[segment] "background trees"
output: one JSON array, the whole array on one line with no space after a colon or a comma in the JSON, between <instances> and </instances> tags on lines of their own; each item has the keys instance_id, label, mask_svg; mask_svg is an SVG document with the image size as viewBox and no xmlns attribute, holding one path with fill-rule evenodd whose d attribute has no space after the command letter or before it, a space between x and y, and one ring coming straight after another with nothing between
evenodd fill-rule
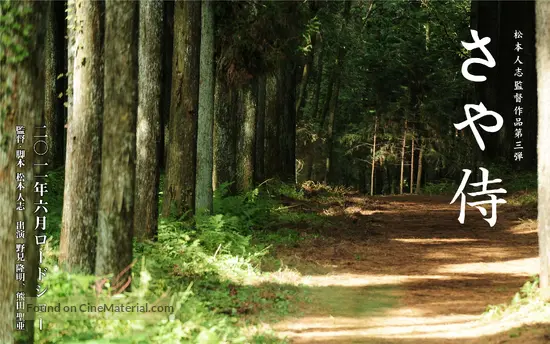
<instances>
[{"instance_id":1,"label":"background trees","mask_svg":"<svg viewBox=\"0 0 550 344\"><path fill-rule=\"evenodd\" d=\"M162 97L162 47L164 11L164 5L162 1L140 2L139 13L140 20L139 24L138 74L138 108L136 132L136 173L134 221L135 226L134 231L136 236L142 238L154 238L157 234L160 167L162 161L161 150L162 143L161 130L162 120L161 115Z\"/></svg>"},{"instance_id":2,"label":"background trees","mask_svg":"<svg viewBox=\"0 0 550 344\"><path fill-rule=\"evenodd\" d=\"M68 65L70 78L66 178L61 258L74 257L67 264L89 272L93 270L96 224L95 209L101 197L106 211L111 198L128 205L124 217L134 213L136 224L119 223L126 237L153 238L157 220L157 196L161 145L167 153L163 194L163 215L178 217L195 212L196 206L212 210L212 189L231 182L230 193L241 193L272 177L291 183L307 180L350 186L375 194L422 192L423 183L441 180L459 181L463 166L476 167L483 163L509 161L509 150L479 154L470 134L455 131L453 125L464 118L463 105L495 94L490 88L475 88L460 75L460 65L468 55L459 42L468 38L469 23L477 25L482 35L496 34L505 28L479 22L491 4L473 4L463 0L448 3L408 1L348 1L319 3L238 1L205 3L177 1L173 8L155 3L142 6L140 57L108 71L99 73L103 59L107 62L109 41L103 42L101 5L76 1L73 16L69 15ZM118 75L111 85L102 86L102 76L122 72L122 66L136 62L141 66L139 96L134 95ZM122 97L128 117L106 118L102 130L99 119L114 109L103 110L99 94L104 91L106 99ZM110 149L101 166L109 172L100 179L105 191L98 193L99 140L101 136L110 138L102 144ZM139 124L135 133L130 107L130 98L139 98ZM529 16L529 7L500 6L498 16L504 18L516 10ZM134 28L127 27L126 32L114 37L135 44ZM502 38L489 47L496 57L508 45ZM133 166L133 145L126 141L137 134L137 171ZM173 37L173 44L160 44L162 36ZM122 183L123 196L111 190ZM136 204L130 202L129 192L135 192ZM124 94L115 95L113 87L124 89ZM128 125L110 132L115 125ZM132 182L133 174L137 175L136 187ZM209 12L203 14L200 6L205 6ZM497 136L487 136L494 144ZM532 168L525 163L514 166Z\"/></svg>"}]
</instances>

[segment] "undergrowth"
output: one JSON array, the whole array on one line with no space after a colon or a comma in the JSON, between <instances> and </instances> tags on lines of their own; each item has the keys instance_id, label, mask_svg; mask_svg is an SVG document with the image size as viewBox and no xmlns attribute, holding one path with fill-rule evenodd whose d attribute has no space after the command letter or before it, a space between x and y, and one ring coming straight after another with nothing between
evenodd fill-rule
<instances>
[{"instance_id":1,"label":"undergrowth","mask_svg":"<svg viewBox=\"0 0 550 344\"><path fill-rule=\"evenodd\" d=\"M257 325L261 321L272 320L297 312L298 299L304 299L303 292L296 286L271 282L260 269L262 262L269 258L273 246L294 244L303 238L296 230L285 227L285 225L311 221L323 222L316 214L298 215L280 202L281 196L298 200L303 199L303 190L284 184L267 183L261 187L241 195L228 195L229 184L225 184L216 190L214 197L214 213L210 215L199 215L191 219L161 218L158 227L158 240L154 242L134 242L135 264L132 268L132 290L113 296L107 282L99 292L94 286L97 277L64 273L57 267L57 260L61 220L63 181L63 171L55 171L50 174L49 221L50 239L47 246L47 259L43 265L49 269L44 283L49 289L39 302L50 305L58 304L97 303L127 305L160 303L172 307L170 312L155 316L149 313L141 318L116 317L115 313L62 313L46 316L42 331L36 331L37 343L282 343L286 341Z\"/></svg>"},{"instance_id":2,"label":"undergrowth","mask_svg":"<svg viewBox=\"0 0 550 344\"><path fill-rule=\"evenodd\" d=\"M529 318L533 321L550 322L550 304L541 299L539 289L539 281L538 276L533 276L531 280L526 282L518 292L514 296L509 304L489 305L483 315L485 319L495 320L496 319L500 320L504 318L512 318L525 319Z\"/></svg>"},{"instance_id":3,"label":"undergrowth","mask_svg":"<svg viewBox=\"0 0 550 344\"><path fill-rule=\"evenodd\" d=\"M455 193L458 187L454 181L447 179L443 179L437 182L427 182L422 189L422 194L433 195L447 195L447 194L451 195Z\"/></svg>"}]
</instances>

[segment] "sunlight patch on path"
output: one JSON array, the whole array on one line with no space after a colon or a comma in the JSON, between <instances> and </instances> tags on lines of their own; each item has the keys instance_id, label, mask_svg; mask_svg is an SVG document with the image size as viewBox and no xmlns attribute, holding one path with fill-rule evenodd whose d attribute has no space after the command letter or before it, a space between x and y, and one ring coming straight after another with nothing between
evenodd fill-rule
<instances>
[{"instance_id":1,"label":"sunlight patch on path","mask_svg":"<svg viewBox=\"0 0 550 344\"><path fill-rule=\"evenodd\" d=\"M416 239L414 239L406 238L396 238L391 240L408 243L427 244L453 243L466 242L477 242L481 239L460 238L445 239L439 238Z\"/></svg>"},{"instance_id":2,"label":"sunlight patch on path","mask_svg":"<svg viewBox=\"0 0 550 344\"><path fill-rule=\"evenodd\" d=\"M329 286L343 286L352 287L369 286L392 285L397 285L413 281L426 280L446 280L453 279L453 276L443 275L379 275L357 274L352 274L347 273L343 274L334 274L315 276L303 276L300 282L301 284L309 286L318 286L322 287Z\"/></svg>"},{"instance_id":3,"label":"sunlight patch on path","mask_svg":"<svg viewBox=\"0 0 550 344\"><path fill-rule=\"evenodd\" d=\"M342 317L310 317L302 318L297 322L287 322L278 324L274 327L282 335L292 339L296 343L305 342L342 343L361 342L370 343L369 339L419 339L414 343L421 343L427 339L435 339L448 340L457 339L461 340L476 339L505 332L524 324L533 324L535 320L527 318L520 322L516 320L484 321L481 316L471 315L452 315L432 317L410 316L391 316L387 315L382 317L371 317L362 319ZM410 309L400 309L395 312L408 313L415 313Z\"/></svg>"},{"instance_id":4,"label":"sunlight patch on path","mask_svg":"<svg viewBox=\"0 0 550 344\"><path fill-rule=\"evenodd\" d=\"M441 273L458 273L481 274L511 274L528 276L537 274L539 270L539 259L535 257L533 258L529 258L495 262L487 263L450 264L441 266L437 271Z\"/></svg>"}]
</instances>

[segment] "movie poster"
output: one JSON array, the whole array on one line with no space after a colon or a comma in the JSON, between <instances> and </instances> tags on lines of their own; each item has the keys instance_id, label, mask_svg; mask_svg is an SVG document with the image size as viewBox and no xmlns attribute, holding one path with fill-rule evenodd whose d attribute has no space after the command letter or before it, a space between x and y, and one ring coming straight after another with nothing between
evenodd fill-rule
<instances>
[{"instance_id":1,"label":"movie poster","mask_svg":"<svg viewBox=\"0 0 550 344\"><path fill-rule=\"evenodd\" d=\"M550 1L404 0L176 0L77 0L57 1L3 0L0 6L0 344L25 343L191 343L206 344L229 343L550 343L550 173Z\"/></svg>"}]
</instances>

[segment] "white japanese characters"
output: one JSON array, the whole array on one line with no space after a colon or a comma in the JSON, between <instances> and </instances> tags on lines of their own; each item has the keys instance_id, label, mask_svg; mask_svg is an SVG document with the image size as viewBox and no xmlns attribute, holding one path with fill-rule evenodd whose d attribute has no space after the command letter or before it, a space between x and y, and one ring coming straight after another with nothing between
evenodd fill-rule
<instances>
[{"instance_id":1,"label":"white japanese characters","mask_svg":"<svg viewBox=\"0 0 550 344\"><path fill-rule=\"evenodd\" d=\"M502 182L501 179L488 180L489 171L483 167L479 167L482 173L482 181L468 184L474 187L481 187L481 191L466 193L465 189L472 171L468 169L463 169L464 176L460 185L450 204L453 204L460 195L461 199L461 207L458 219L462 225L465 221L465 211L466 205L477 208L492 228L496 224L497 218L497 204L502 204L507 202L503 199L497 198L496 194L508 193L504 188L488 190L488 185ZM501 115L494 111L488 110L481 101L479 105L471 104L464 105L464 109L466 116L466 120L453 126L459 131L469 126L481 150L485 151L485 145L476 125L476 121L486 116L492 116L496 121L494 125L488 126L480 124L479 127L487 132L494 133L501 129L504 121ZM465 61L462 65L462 75L468 80L475 82L482 82L488 80L484 75L473 75L468 71L468 67L474 63L479 63L491 68L496 66L495 60L485 46L492 41L489 37L480 39L476 30L470 30L474 43L461 42L468 51L479 48L483 53L486 59L475 58L471 58ZM488 196L490 199L472 202L466 202L466 194L472 197L481 196ZM491 204L491 216L487 219L487 209L481 205ZM477 111L476 115L472 117L470 110ZM516 87L521 87L521 84L516 84ZM522 48L518 44L518 50ZM520 108L517 111L521 112Z\"/></svg>"},{"instance_id":2,"label":"white japanese characters","mask_svg":"<svg viewBox=\"0 0 550 344\"><path fill-rule=\"evenodd\" d=\"M468 193L467 194L472 197L485 195L489 196L489 200L473 202L466 202L466 197L464 190L472 171L468 169L463 169L464 176L460 185L450 204L453 204L460 195L461 197L461 207L460 214L458 219L461 224L464 224L465 216L465 204L477 208L483 216L487 216L487 210L483 207L480 206L486 204L491 204L491 214L490 218L484 218L492 228L496 223L497 218L496 209L496 205L506 203L505 199L497 199L496 194L508 192L503 188L488 190L487 188L489 184L499 183L503 181L500 179L488 180L489 171L482 167L479 168L482 172L482 181L477 183L471 183L468 185L475 187L482 187L481 191Z\"/></svg>"},{"instance_id":3,"label":"white japanese characters","mask_svg":"<svg viewBox=\"0 0 550 344\"><path fill-rule=\"evenodd\" d=\"M483 53L486 59L475 58L471 58L465 61L462 66L462 74L467 80L475 82L483 82L487 80L486 76L480 75L474 75L469 73L468 69L469 65L473 63L477 63L482 64L490 68L496 67L496 62L488 50L485 46L492 41L490 38L486 37L480 40L478 34L477 30L470 30L474 43L469 43L462 41L462 45L469 51L479 48Z\"/></svg>"},{"instance_id":4,"label":"white japanese characters","mask_svg":"<svg viewBox=\"0 0 550 344\"><path fill-rule=\"evenodd\" d=\"M514 122L514 138L516 139L514 147L514 161L518 162L523 160L523 151L522 140L523 134L522 130L523 122L522 120L523 108L520 104L523 102L523 82L521 79L523 76L523 72L522 67L518 66L514 72L514 77L521 80L514 80L514 100L516 104L514 108L515 121ZM523 49L521 42L518 41L523 38L523 33L516 29L514 33L514 38L516 41L514 49L518 54L514 62L514 66L519 65L523 65L519 54Z\"/></svg>"},{"instance_id":5,"label":"white japanese characters","mask_svg":"<svg viewBox=\"0 0 550 344\"><path fill-rule=\"evenodd\" d=\"M481 118L489 115L494 117L496 121L496 125L490 126L480 125L481 128L487 132L493 133L498 131L502 128L503 124L503 119L501 115L493 111L488 111L482 102L478 105L470 104L465 105L464 108L466 115L466 120L460 123L454 125L456 129L461 130L468 126L470 127L479 146L482 151L486 150L485 149L485 145L475 125L475 121ZM478 112L478 114L471 118L470 110L472 109Z\"/></svg>"}]
</instances>

